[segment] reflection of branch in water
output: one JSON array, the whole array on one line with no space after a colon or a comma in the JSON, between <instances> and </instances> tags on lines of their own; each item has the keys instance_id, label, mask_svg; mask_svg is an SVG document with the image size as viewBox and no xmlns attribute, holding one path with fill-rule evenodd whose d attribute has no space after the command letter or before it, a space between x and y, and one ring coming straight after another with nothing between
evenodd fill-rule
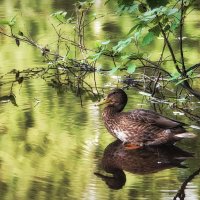
<instances>
[{"instance_id":1,"label":"reflection of branch in water","mask_svg":"<svg viewBox=\"0 0 200 200\"><path fill-rule=\"evenodd\" d=\"M11 102L14 106L18 106L16 102L16 97L14 93L13 94L13 90L14 82L17 80L18 81L19 84L21 84L23 80L19 82L16 77L14 78L17 79L13 81L11 83L10 91L9 95L0 96L0 103L7 103ZM1 87L1 83L0 85Z\"/></svg>"},{"instance_id":2,"label":"reflection of branch in water","mask_svg":"<svg viewBox=\"0 0 200 200\"><path fill-rule=\"evenodd\" d=\"M0 99L0 103L6 103L11 102L14 106L18 106L16 102L16 98L14 94L12 93L10 93L10 95L1 96Z\"/></svg>"},{"instance_id":3,"label":"reflection of branch in water","mask_svg":"<svg viewBox=\"0 0 200 200\"><path fill-rule=\"evenodd\" d=\"M185 198L185 191L187 184L193 180L196 176L200 174L200 167L199 169L192 173L182 184L176 195L174 196L173 200L176 200L178 197L180 200L184 200Z\"/></svg>"}]
</instances>

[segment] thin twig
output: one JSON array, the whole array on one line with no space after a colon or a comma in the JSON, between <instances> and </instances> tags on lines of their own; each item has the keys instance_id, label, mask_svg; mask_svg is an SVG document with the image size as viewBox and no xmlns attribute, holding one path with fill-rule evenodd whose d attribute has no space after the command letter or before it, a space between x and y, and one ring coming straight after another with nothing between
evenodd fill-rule
<instances>
[{"instance_id":1,"label":"thin twig","mask_svg":"<svg viewBox=\"0 0 200 200\"><path fill-rule=\"evenodd\" d=\"M181 3L181 13L180 28L179 35L180 39L179 37L180 41L180 48L181 58L182 66L182 70L184 77L186 77L186 73L187 75L184 61L183 45L183 33L184 17L184 1L182 0Z\"/></svg>"},{"instance_id":2,"label":"thin twig","mask_svg":"<svg viewBox=\"0 0 200 200\"><path fill-rule=\"evenodd\" d=\"M200 68L200 63L198 63L190 67L186 70L186 74L187 73L198 68L199 66Z\"/></svg>"},{"instance_id":3,"label":"thin twig","mask_svg":"<svg viewBox=\"0 0 200 200\"><path fill-rule=\"evenodd\" d=\"M152 93L152 96L154 96L156 92L156 88L161 75L160 71L156 79Z\"/></svg>"},{"instance_id":4,"label":"thin twig","mask_svg":"<svg viewBox=\"0 0 200 200\"><path fill-rule=\"evenodd\" d=\"M158 24L160 28L162 34L167 45L173 60L175 66L177 71L181 74L183 73L181 71L176 60L175 55L172 48L170 43L167 37L165 32L164 31L162 27L162 25L159 21L158 23ZM157 19L159 20L158 17L157 15Z\"/></svg>"},{"instance_id":5,"label":"thin twig","mask_svg":"<svg viewBox=\"0 0 200 200\"><path fill-rule=\"evenodd\" d=\"M164 53L166 46L166 41L164 39L164 42L162 50L161 55L159 59L159 63L158 61L159 65L162 63Z\"/></svg>"}]
</instances>

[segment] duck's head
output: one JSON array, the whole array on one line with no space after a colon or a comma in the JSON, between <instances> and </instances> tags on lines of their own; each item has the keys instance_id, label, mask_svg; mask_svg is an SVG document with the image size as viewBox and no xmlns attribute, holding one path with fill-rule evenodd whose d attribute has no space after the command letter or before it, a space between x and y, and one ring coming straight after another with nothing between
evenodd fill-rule
<instances>
[{"instance_id":1,"label":"duck's head","mask_svg":"<svg viewBox=\"0 0 200 200\"><path fill-rule=\"evenodd\" d=\"M125 92L121 89L115 89L111 91L103 101L97 104L98 105L107 104L107 107L111 107L115 109L118 112L122 111L127 103L127 96Z\"/></svg>"}]
</instances>

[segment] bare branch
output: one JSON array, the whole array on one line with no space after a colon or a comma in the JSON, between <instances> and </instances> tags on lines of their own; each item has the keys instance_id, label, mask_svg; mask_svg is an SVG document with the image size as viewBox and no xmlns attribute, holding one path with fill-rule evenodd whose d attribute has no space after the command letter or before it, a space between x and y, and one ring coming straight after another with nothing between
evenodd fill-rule
<instances>
[{"instance_id":1,"label":"bare branch","mask_svg":"<svg viewBox=\"0 0 200 200\"><path fill-rule=\"evenodd\" d=\"M180 39L179 37L180 43L180 50L181 56L182 68L183 72L182 70L184 76L186 77L187 75L184 61L183 46L183 33L184 17L185 17L184 14L184 0L181 0L181 15L180 26L179 35Z\"/></svg>"},{"instance_id":2,"label":"bare branch","mask_svg":"<svg viewBox=\"0 0 200 200\"><path fill-rule=\"evenodd\" d=\"M158 24L160 28L162 34L167 45L173 60L175 66L177 71L181 74L183 73L181 71L176 60L175 55L172 48L170 43L167 37L165 32L162 27L162 25L159 21L158 23ZM158 15L157 18L159 20Z\"/></svg>"},{"instance_id":3,"label":"bare branch","mask_svg":"<svg viewBox=\"0 0 200 200\"><path fill-rule=\"evenodd\" d=\"M185 198L185 191L187 184L193 180L196 176L200 174L200 167L199 169L192 173L182 184L176 195L174 196L173 200L176 200L178 198L180 200L184 200Z\"/></svg>"}]
</instances>

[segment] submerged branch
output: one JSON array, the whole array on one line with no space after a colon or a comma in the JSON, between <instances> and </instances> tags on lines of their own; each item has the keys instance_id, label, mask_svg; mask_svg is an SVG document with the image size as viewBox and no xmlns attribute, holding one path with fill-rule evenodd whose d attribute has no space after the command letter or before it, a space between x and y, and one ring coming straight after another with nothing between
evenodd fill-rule
<instances>
[{"instance_id":1,"label":"submerged branch","mask_svg":"<svg viewBox=\"0 0 200 200\"><path fill-rule=\"evenodd\" d=\"M185 198L185 190L187 186L187 184L193 180L196 176L200 174L200 167L199 169L192 173L182 184L176 195L174 196L173 200L176 200L178 197L180 200L184 200Z\"/></svg>"}]
</instances>

